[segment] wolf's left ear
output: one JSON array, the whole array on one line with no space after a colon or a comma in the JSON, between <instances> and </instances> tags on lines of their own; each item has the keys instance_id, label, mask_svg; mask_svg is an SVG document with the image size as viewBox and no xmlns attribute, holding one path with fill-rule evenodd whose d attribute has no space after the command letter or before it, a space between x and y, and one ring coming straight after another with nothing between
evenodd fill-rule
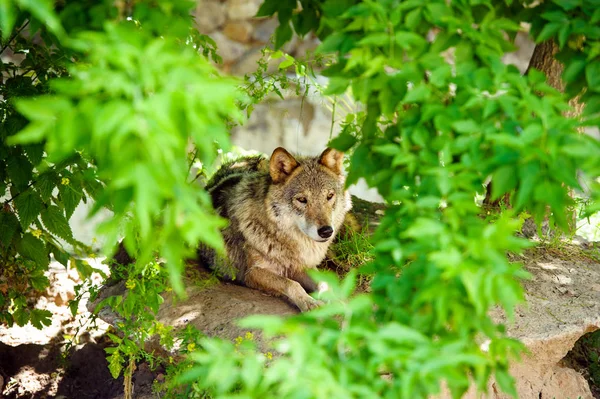
<instances>
[{"instance_id":1,"label":"wolf's left ear","mask_svg":"<svg viewBox=\"0 0 600 399\"><path fill-rule=\"evenodd\" d=\"M282 147L277 147L274 151L271 156L269 163L269 169L270 175L274 183L279 183L285 180L291 173L299 164L291 154Z\"/></svg>"},{"instance_id":2,"label":"wolf's left ear","mask_svg":"<svg viewBox=\"0 0 600 399\"><path fill-rule=\"evenodd\" d=\"M328 168L337 174L342 174L343 169L343 165L344 153L337 150L331 148L327 148L321 155L319 161L320 164Z\"/></svg>"}]
</instances>

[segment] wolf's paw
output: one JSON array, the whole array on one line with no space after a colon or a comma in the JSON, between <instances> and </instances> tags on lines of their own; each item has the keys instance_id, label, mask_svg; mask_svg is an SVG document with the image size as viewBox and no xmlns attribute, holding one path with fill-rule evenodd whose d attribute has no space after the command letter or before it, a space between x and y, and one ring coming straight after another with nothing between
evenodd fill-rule
<instances>
[{"instance_id":1,"label":"wolf's paw","mask_svg":"<svg viewBox=\"0 0 600 399\"><path fill-rule=\"evenodd\" d=\"M306 312L316 308L324 304L324 302L319 300L315 299L308 295L306 295L299 299L300 300L295 301L296 306L303 312Z\"/></svg>"}]
</instances>

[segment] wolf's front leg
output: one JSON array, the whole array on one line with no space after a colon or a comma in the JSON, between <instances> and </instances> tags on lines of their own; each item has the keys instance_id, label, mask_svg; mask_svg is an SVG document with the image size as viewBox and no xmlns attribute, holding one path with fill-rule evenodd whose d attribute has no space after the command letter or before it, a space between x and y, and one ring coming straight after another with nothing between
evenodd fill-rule
<instances>
[{"instance_id":1,"label":"wolf's front leg","mask_svg":"<svg viewBox=\"0 0 600 399\"><path fill-rule=\"evenodd\" d=\"M286 297L302 311L307 311L316 308L320 302L309 296L299 282L289 279L264 268L258 267L252 267L247 272L245 278L245 285L252 288L265 292Z\"/></svg>"},{"instance_id":2,"label":"wolf's front leg","mask_svg":"<svg viewBox=\"0 0 600 399\"><path fill-rule=\"evenodd\" d=\"M300 270L290 275L291 279L298 282L305 290L309 294L314 292L318 290L318 284L309 276L305 270Z\"/></svg>"}]
</instances>

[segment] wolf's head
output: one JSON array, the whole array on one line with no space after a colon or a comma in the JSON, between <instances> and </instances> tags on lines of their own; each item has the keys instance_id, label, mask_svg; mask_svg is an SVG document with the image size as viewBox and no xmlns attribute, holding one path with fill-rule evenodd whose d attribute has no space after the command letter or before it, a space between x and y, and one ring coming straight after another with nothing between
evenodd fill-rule
<instances>
[{"instance_id":1,"label":"wolf's head","mask_svg":"<svg viewBox=\"0 0 600 399\"><path fill-rule=\"evenodd\" d=\"M280 147L274 150L269 162L269 172L272 182L267 199L269 216L283 228L298 229L313 240L320 242L328 242L333 238L336 231L342 224L346 213L351 207L351 201L349 193L344 190L345 178L343 174L343 153L329 148L324 151L319 157L295 158L283 148Z\"/></svg>"}]
</instances>

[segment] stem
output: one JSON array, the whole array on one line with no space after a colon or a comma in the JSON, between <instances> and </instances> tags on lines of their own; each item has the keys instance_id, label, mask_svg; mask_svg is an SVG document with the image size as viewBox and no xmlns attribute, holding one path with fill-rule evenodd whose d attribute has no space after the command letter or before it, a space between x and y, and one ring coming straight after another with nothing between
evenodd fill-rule
<instances>
[{"instance_id":1,"label":"stem","mask_svg":"<svg viewBox=\"0 0 600 399\"><path fill-rule=\"evenodd\" d=\"M337 100L337 96L334 96L334 98L332 110L331 125L330 124L329 140L333 139L332 138L334 125L335 125L335 117Z\"/></svg>"},{"instance_id":2,"label":"stem","mask_svg":"<svg viewBox=\"0 0 600 399\"><path fill-rule=\"evenodd\" d=\"M19 192L9 199L5 200L3 204L5 206L14 200L18 197L24 192L26 191L34 185L37 181L38 180L33 180L35 181L31 181L23 190Z\"/></svg>"},{"instance_id":3,"label":"stem","mask_svg":"<svg viewBox=\"0 0 600 399\"><path fill-rule=\"evenodd\" d=\"M8 40L4 46L0 49L0 55L5 51L16 37L28 26L29 22L29 20L27 20L23 25L23 26L16 31Z\"/></svg>"}]
</instances>

